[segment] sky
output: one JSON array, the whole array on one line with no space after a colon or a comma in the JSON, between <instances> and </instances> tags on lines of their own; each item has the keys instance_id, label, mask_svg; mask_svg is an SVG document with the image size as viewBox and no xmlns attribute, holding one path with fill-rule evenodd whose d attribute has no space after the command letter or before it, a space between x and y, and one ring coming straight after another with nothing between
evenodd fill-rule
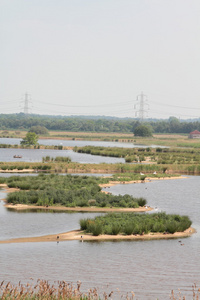
<instances>
[{"instance_id":1,"label":"sky","mask_svg":"<svg viewBox=\"0 0 200 300\"><path fill-rule=\"evenodd\" d=\"M168 119L171 115L181 119L191 119L200 117L200 0L194 0L27 0L0 0L0 38L1 42L0 53L0 112L5 114L24 112L25 106L29 113L39 114L72 116L81 115L92 116L90 115L125 117L135 118L142 114L144 118Z\"/></svg>"}]
</instances>

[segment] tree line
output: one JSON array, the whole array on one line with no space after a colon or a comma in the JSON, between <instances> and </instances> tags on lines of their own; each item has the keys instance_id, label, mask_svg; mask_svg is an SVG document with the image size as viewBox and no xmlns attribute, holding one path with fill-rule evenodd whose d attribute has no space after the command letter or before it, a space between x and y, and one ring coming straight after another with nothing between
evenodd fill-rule
<instances>
[{"instance_id":1,"label":"tree line","mask_svg":"<svg viewBox=\"0 0 200 300\"><path fill-rule=\"evenodd\" d=\"M0 130L12 129L21 130L28 130L34 126L42 126L50 130L56 130L78 132L108 132L129 133L133 133L136 127L138 127L140 124L139 120L127 118L122 119L120 118L108 118L104 117L94 118L75 117L63 116L56 116L34 115L35 114L26 115L22 113L17 114L0 114ZM200 120L192 121L186 121L180 120L174 117L171 117L167 120L146 120L143 124L149 127L153 133L183 133L187 134L195 130L200 130Z\"/></svg>"}]
</instances>

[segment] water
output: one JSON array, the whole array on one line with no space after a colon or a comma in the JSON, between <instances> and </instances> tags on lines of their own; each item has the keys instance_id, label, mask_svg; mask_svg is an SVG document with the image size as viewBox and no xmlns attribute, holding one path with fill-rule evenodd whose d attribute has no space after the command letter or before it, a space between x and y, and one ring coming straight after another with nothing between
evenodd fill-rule
<instances>
[{"instance_id":1,"label":"water","mask_svg":"<svg viewBox=\"0 0 200 300\"><path fill-rule=\"evenodd\" d=\"M102 163L125 163L125 159L123 158L106 157L81 153L77 153L70 150L61 150L39 149L18 149L0 148L0 161L4 162L9 161L16 162L14 161L31 162L42 162L42 157L49 156L54 158L58 156L69 157L71 158L72 162L87 163L91 163L95 164ZM90 146L116 147L132 148L139 147L147 147L147 146L129 143L110 142L98 141L83 141L65 140L43 139L39 139L38 142L42 145L57 145L55 146L61 145L71 147L82 147L87 145ZM22 139L12 138L0 138L0 144L19 145ZM14 154L15 155L23 156L20 158L14 158ZM156 147L158 146L152 145L150 147Z\"/></svg>"},{"instance_id":2,"label":"water","mask_svg":"<svg viewBox=\"0 0 200 300\"><path fill-rule=\"evenodd\" d=\"M51 145L49 146L55 145L57 146L62 145L68 147L73 147L77 146L78 147L89 146L118 147L130 148L141 147L147 148L148 146L130 143L126 143L105 141L88 141L84 140L80 141L81 140L76 140L48 139L39 139L38 142L41 145ZM6 144L15 145L19 145L21 140L23 139L15 138L0 138L0 144ZM151 145L151 147L163 147L161 146L155 145Z\"/></svg>"},{"instance_id":3,"label":"water","mask_svg":"<svg viewBox=\"0 0 200 300\"><path fill-rule=\"evenodd\" d=\"M142 196L146 198L149 205L167 213L178 213L182 215L189 215L197 232L188 238L182 239L183 246L179 244L179 239L136 241L111 241L97 242L65 241L58 244L54 242L11 244L0 244L0 279L16 283L20 280L25 283L32 277L35 281L39 278L51 281L57 280L65 280L75 284L79 279L82 283L82 290L87 291L88 288L96 287L101 291L114 291L113 299L118 299L127 292L135 291L136 299L149 300L157 299L162 300L169 299L169 295L172 289L178 293L179 287L187 299L192 299L192 284L197 283L200 288L200 261L199 257L200 239L200 221L199 217L200 199L199 176L191 176L186 179L168 180L160 180L142 184L117 185L108 190L115 194L131 194L137 197ZM0 212L1 239L16 236L28 236L62 232L78 228L79 219L86 216L94 216L94 214L73 213L17 212L5 209L1 201ZM1 192L0 197L4 198L5 194Z\"/></svg>"},{"instance_id":4,"label":"water","mask_svg":"<svg viewBox=\"0 0 200 300\"><path fill-rule=\"evenodd\" d=\"M70 157L72 162L87 163L97 164L100 163L124 163L126 159L122 158L106 157L87 154L73 152L72 150L61 150L39 149L18 149L4 148L0 148L0 161L5 162L9 161L12 162L42 162L42 158L48 156L55 158L56 156ZM15 158L12 156L17 155L23 156L20 158Z\"/></svg>"}]
</instances>

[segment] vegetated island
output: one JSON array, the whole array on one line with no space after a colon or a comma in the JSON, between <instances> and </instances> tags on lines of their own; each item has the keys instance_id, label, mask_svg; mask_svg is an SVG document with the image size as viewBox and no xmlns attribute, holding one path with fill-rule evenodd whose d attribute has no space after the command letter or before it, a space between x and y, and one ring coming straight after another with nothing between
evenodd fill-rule
<instances>
[{"instance_id":1,"label":"vegetated island","mask_svg":"<svg viewBox=\"0 0 200 300\"><path fill-rule=\"evenodd\" d=\"M113 185L121 183L125 184L130 183L144 182L160 178L157 173L154 178L150 179L145 176L136 174L116 174L110 177L102 177L71 175L40 174L34 177L30 176L25 176L21 177L17 176L12 176L8 178L0 178L0 185L5 188L8 187L7 192L8 192L7 201L7 207L12 207L18 209L36 208L60 210L93 211L145 211L152 209L146 205L146 199L142 198L136 198L127 194L116 196L105 190L102 190L103 187L108 188ZM169 177L166 176L161 178L183 178L181 177Z\"/></svg>"},{"instance_id":2,"label":"vegetated island","mask_svg":"<svg viewBox=\"0 0 200 300\"><path fill-rule=\"evenodd\" d=\"M0 241L0 243L12 242L24 242L74 240L72 239L83 240L99 240L122 239L150 239L184 237L188 236L195 232L190 226L191 222L187 216L182 217L177 215L173 216L162 214L139 215L131 212L144 212L152 209L146 205L146 200L143 198L135 198L129 195L120 195L116 196L109 193L102 193L100 184L109 184L111 178L102 178L86 176L70 175L65 176L52 174L48 175L41 174L36 177L27 176L23 177L14 176L7 178L1 178L1 183L8 186L10 190L7 197L7 207L17 209L39 209L64 210L80 211L113 212L108 214L100 222L98 218L94 220L81 220L80 224L81 230L77 230L56 235L51 235L29 238L21 238L4 241ZM108 226L104 227L105 223Z\"/></svg>"},{"instance_id":3,"label":"vegetated island","mask_svg":"<svg viewBox=\"0 0 200 300\"><path fill-rule=\"evenodd\" d=\"M89 241L130 240L138 240L161 239L184 238L189 236L196 232L194 228L190 227L192 222L190 220L187 216L171 215L166 215L165 213L145 215L141 215L133 213L110 213L105 216L92 219L80 220L80 225L81 229L58 234L33 237L17 238L0 241L0 244L8 243L39 242L55 242L75 240L85 241ZM184 245L180 240L180 245ZM139 219L142 217L144 220Z\"/></svg>"},{"instance_id":4,"label":"vegetated island","mask_svg":"<svg viewBox=\"0 0 200 300\"><path fill-rule=\"evenodd\" d=\"M113 195L110 193L103 193L100 184L106 184L112 179L108 178L101 178L92 176L64 175L66 176L52 174L48 175L44 174L40 174L34 177L30 176L26 176L20 177L16 176L12 176L8 178L0 178L0 182L7 185L13 191L7 195L7 203L15 205L18 204L29 205L38 207L42 206L48 208L57 207L70 208L74 209L78 207L87 209L91 208L104 209L120 209L124 208L133 209L146 206L146 199L142 198L143 197L138 198L128 195Z\"/></svg>"}]
</instances>

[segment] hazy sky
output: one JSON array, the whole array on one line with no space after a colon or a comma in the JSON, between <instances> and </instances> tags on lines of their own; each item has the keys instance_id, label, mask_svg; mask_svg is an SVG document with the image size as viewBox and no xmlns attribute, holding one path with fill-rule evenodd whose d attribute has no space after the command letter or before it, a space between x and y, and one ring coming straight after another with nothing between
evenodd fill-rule
<instances>
[{"instance_id":1,"label":"hazy sky","mask_svg":"<svg viewBox=\"0 0 200 300\"><path fill-rule=\"evenodd\" d=\"M165 118L172 116L180 118L191 118L200 117L200 0L16 0L0 0L0 38L1 42L0 53L0 113L17 113L24 110L25 92L29 94L28 100L32 113L41 114L72 115L102 115L122 117L135 117L134 105L137 97L142 91L147 97L149 106L148 117Z\"/></svg>"}]
</instances>

